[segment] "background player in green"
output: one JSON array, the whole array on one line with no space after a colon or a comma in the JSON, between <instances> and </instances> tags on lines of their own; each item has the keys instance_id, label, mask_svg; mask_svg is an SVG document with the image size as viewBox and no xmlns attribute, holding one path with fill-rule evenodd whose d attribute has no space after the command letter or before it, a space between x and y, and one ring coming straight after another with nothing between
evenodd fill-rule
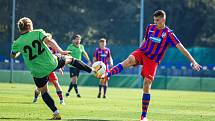
<instances>
[{"instance_id":1,"label":"background player in green","mask_svg":"<svg viewBox=\"0 0 215 121\"><path fill-rule=\"evenodd\" d=\"M81 36L77 34L78 35L75 35L72 39L72 44L71 44L67 47L67 51L70 51L70 55L75 58L79 60L81 60L82 56L83 55L88 62L88 66L89 64L90 66L91 62L87 53L84 48L85 47L81 44ZM81 70L73 66L71 66L69 64L71 82L70 83L68 90L66 94L66 97L68 97L70 92L74 86L74 89L76 93L77 97L81 97L78 91L77 82L80 71Z\"/></svg>"},{"instance_id":2,"label":"background player in green","mask_svg":"<svg viewBox=\"0 0 215 121\"><path fill-rule=\"evenodd\" d=\"M41 92L43 101L44 101L53 112L53 116L51 119L55 120L59 120L62 118L61 117L57 108L55 105L54 101L50 95L49 94L47 86L48 79L48 75L53 71L57 69L62 68L66 64L70 64L82 70L86 71L90 73L95 73L94 69L85 64L81 61L75 59L70 56L62 56L62 55L66 55L70 52L62 50L58 45L52 38L52 36L48 35L43 29L33 30L33 24L32 22L29 18L25 17L19 20L17 24L21 35L20 34L19 38L14 41L12 46L11 57L15 58L22 54L25 63L29 70L30 70L36 85ZM63 54L61 55L56 56L52 54L48 47L49 46L61 54Z\"/></svg>"}]
</instances>

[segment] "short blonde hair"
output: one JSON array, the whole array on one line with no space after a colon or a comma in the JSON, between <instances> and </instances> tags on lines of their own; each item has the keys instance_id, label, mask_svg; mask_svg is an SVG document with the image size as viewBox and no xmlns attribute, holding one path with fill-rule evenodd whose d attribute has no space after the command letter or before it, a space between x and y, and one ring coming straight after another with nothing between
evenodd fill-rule
<instances>
[{"instance_id":1,"label":"short blonde hair","mask_svg":"<svg viewBox=\"0 0 215 121\"><path fill-rule=\"evenodd\" d=\"M22 32L20 31L25 31L30 29L32 25L32 23L31 19L27 17L22 17L24 18L19 19L17 23L19 31Z\"/></svg>"}]
</instances>

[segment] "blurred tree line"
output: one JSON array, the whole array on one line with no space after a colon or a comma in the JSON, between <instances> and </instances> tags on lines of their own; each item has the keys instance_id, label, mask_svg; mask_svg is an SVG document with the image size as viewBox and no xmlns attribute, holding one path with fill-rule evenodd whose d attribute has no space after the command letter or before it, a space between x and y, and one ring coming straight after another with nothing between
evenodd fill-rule
<instances>
[{"instance_id":1,"label":"blurred tree line","mask_svg":"<svg viewBox=\"0 0 215 121\"><path fill-rule=\"evenodd\" d=\"M34 28L42 28L48 32L52 33L57 41L62 45L66 45L70 43L69 41L74 34L78 33L82 35L84 44L95 44L99 38L104 37L108 39L108 44L134 45L138 46L139 39L140 0L16 0L16 23L19 18L26 16L31 18L34 24ZM158 9L162 9L166 11L167 15L167 24L176 34L186 47L191 47L195 46L214 47L215 45L215 0L145 0L144 11L144 27L153 22L153 12ZM0 52L0 56L9 52L11 37L11 30L12 0L0 0L0 48L8 48ZM19 37L18 30L16 29L15 36Z\"/></svg>"}]
</instances>

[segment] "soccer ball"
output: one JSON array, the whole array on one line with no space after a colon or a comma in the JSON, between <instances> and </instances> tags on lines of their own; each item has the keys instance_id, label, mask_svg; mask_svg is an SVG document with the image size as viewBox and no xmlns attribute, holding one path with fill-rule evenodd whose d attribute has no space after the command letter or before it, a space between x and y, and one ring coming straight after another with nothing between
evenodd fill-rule
<instances>
[{"instance_id":1,"label":"soccer ball","mask_svg":"<svg viewBox=\"0 0 215 121\"><path fill-rule=\"evenodd\" d=\"M94 63L93 62L92 68L94 68L96 70L97 74L101 75L105 73L106 71L106 66L102 61L98 61Z\"/></svg>"}]
</instances>

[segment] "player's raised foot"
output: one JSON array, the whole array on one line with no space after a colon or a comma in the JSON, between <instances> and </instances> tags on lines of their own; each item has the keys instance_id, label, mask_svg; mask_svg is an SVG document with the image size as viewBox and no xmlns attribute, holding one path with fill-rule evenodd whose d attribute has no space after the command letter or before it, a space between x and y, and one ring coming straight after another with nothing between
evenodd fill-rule
<instances>
[{"instance_id":1,"label":"player's raised foot","mask_svg":"<svg viewBox=\"0 0 215 121\"><path fill-rule=\"evenodd\" d=\"M60 104L62 105L66 105L65 104L64 100L60 100Z\"/></svg>"},{"instance_id":2,"label":"player's raised foot","mask_svg":"<svg viewBox=\"0 0 215 121\"><path fill-rule=\"evenodd\" d=\"M68 91L65 96L68 97L70 97L68 96L70 95Z\"/></svg>"},{"instance_id":3,"label":"player's raised foot","mask_svg":"<svg viewBox=\"0 0 215 121\"><path fill-rule=\"evenodd\" d=\"M80 98L81 98L80 94L77 94L77 97Z\"/></svg>"},{"instance_id":4,"label":"player's raised foot","mask_svg":"<svg viewBox=\"0 0 215 121\"><path fill-rule=\"evenodd\" d=\"M104 98L106 98L105 94L103 97Z\"/></svg>"},{"instance_id":5,"label":"player's raised foot","mask_svg":"<svg viewBox=\"0 0 215 121\"><path fill-rule=\"evenodd\" d=\"M97 99L98 98L102 97L101 96L101 93L98 93Z\"/></svg>"},{"instance_id":6,"label":"player's raised foot","mask_svg":"<svg viewBox=\"0 0 215 121\"><path fill-rule=\"evenodd\" d=\"M145 117L141 116L140 121L147 121L149 120Z\"/></svg>"},{"instance_id":7,"label":"player's raised foot","mask_svg":"<svg viewBox=\"0 0 215 121\"><path fill-rule=\"evenodd\" d=\"M57 114L53 114L53 117L49 120L61 120L61 117L59 113Z\"/></svg>"},{"instance_id":8,"label":"player's raised foot","mask_svg":"<svg viewBox=\"0 0 215 121\"><path fill-rule=\"evenodd\" d=\"M34 98L33 103L37 103L38 98Z\"/></svg>"}]
</instances>

